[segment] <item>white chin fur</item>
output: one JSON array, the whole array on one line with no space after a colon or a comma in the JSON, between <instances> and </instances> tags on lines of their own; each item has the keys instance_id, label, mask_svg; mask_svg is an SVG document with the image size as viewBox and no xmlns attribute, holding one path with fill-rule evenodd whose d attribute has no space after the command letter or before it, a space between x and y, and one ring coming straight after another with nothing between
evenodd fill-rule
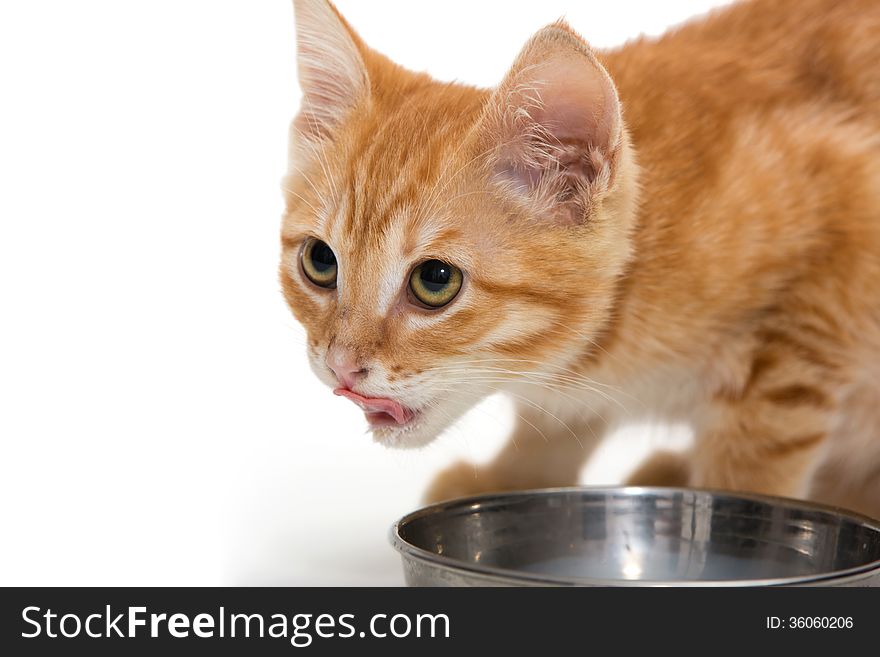
<instances>
[{"instance_id":1,"label":"white chin fur","mask_svg":"<svg viewBox=\"0 0 880 657\"><path fill-rule=\"evenodd\" d=\"M393 449L418 449L426 446L435 440L471 408L482 399L482 395L458 394L440 401L436 400L433 402L442 406L424 405L411 423L403 427L379 427L371 429L374 442ZM308 352L310 367L317 378L331 389L338 385L334 377L323 364L323 359L316 351L310 348ZM407 399L402 399L403 404Z\"/></svg>"},{"instance_id":2,"label":"white chin fur","mask_svg":"<svg viewBox=\"0 0 880 657\"><path fill-rule=\"evenodd\" d=\"M377 443L391 449L416 449L426 446L432 442L445 430L446 426L431 422L429 417L420 416L414 419L412 424L402 427L378 427L372 430L373 439Z\"/></svg>"},{"instance_id":3,"label":"white chin fur","mask_svg":"<svg viewBox=\"0 0 880 657\"><path fill-rule=\"evenodd\" d=\"M403 427L379 427L372 430L373 440L386 447L396 449L415 449L424 447L431 443L451 426L480 399L472 400L456 400L456 402L443 404L443 409L431 406L423 408L410 424Z\"/></svg>"}]
</instances>

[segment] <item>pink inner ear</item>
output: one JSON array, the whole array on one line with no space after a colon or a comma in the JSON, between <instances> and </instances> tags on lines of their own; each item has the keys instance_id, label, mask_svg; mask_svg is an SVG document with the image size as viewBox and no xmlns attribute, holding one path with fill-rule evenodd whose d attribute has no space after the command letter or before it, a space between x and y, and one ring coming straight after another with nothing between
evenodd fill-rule
<instances>
[{"instance_id":1,"label":"pink inner ear","mask_svg":"<svg viewBox=\"0 0 880 657\"><path fill-rule=\"evenodd\" d=\"M531 118L545 130L551 138L563 144L582 145L590 149L596 149L607 155L616 137L618 109L616 95L607 76L584 56L554 58L541 67L535 86L541 101L540 106L531 112Z\"/></svg>"},{"instance_id":2,"label":"pink inner ear","mask_svg":"<svg viewBox=\"0 0 880 657\"><path fill-rule=\"evenodd\" d=\"M321 135L331 132L356 104L368 94L369 86L366 70L356 41L357 37L326 0L295 0L299 83L303 93L302 108L294 123L296 129L306 136Z\"/></svg>"},{"instance_id":3,"label":"pink inner ear","mask_svg":"<svg viewBox=\"0 0 880 657\"><path fill-rule=\"evenodd\" d=\"M600 65L590 55L579 48L559 48L557 43L550 51L527 52L540 63L530 65L528 59L520 63L519 71L512 74L499 94L504 119L500 131L494 135L501 145L495 164L496 175L519 194L530 197L546 204L545 215L558 222L573 224L583 222L589 210L594 181L603 173L602 184L607 184L613 175L620 136L619 104L612 82Z\"/></svg>"},{"instance_id":4,"label":"pink inner ear","mask_svg":"<svg viewBox=\"0 0 880 657\"><path fill-rule=\"evenodd\" d=\"M599 63L580 47L562 47L555 43L548 49L527 46L527 54L499 91L498 98L503 119L493 137L499 141L495 170L496 174L512 191L543 204L542 215L558 223L575 224L583 222L589 213L592 196L599 188L593 185L601 178L601 185L607 185L613 178L620 138L620 113L618 99L612 82ZM529 59L538 60L538 64L530 64Z\"/></svg>"}]
</instances>

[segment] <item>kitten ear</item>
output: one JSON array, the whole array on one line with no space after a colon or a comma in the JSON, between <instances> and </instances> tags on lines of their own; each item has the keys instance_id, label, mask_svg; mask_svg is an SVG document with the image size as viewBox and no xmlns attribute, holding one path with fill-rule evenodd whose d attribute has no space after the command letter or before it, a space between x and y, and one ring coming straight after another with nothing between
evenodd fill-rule
<instances>
[{"instance_id":1,"label":"kitten ear","mask_svg":"<svg viewBox=\"0 0 880 657\"><path fill-rule=\"evenodd\" d=\"M612 183L622 147L623 133L620 104L613 82L584 40L565 24L560 22L540 30L524 47L504 81L493 94L483 118L484 138L488 139L493 175L514 197L530 204L536 212L558 223L579 224L588 220L592 205Z\"/></svg>"},{"instance_id":2,"label":"kitten ear","mask_svg":"<svg viewBox=\"0 0 880 657\"><path fill-rule=\"evenodd\" d=\"M294 0L298 62L298 77L303 96L301 109L294 122L294 127L307 139L321 139L334 129L357 104L369 94L369 81L360 49L362 43L357 35L328 0Z\"/></svg>"}]
</instances>

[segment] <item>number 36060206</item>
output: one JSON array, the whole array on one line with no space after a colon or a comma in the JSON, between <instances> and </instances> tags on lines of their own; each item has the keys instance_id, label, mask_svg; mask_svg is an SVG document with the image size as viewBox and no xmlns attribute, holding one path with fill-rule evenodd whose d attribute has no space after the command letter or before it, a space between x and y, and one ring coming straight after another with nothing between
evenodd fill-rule
<instances>
[{"instance_id":1,"label":"number 36060206","mask_svg":"<svg viewBox=\"0 0 880 657\"><path fill-rule=\"evenodd\" d=\"M854 625L853 617L830 617L818 616L792 617L784 618L776 616L768 616L766 619L766 625L767 629L851 629Z\"/></svg>"}]
</instances>

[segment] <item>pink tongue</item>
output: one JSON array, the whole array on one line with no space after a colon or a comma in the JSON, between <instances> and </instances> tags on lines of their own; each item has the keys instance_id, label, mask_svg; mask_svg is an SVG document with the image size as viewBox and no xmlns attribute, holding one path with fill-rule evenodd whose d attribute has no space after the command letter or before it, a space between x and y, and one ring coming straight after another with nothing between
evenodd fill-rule
<instances>
[{"instance_id":1,"label":"pink tongue","mask_svg":"<svg viewBox=\"0 0 880 657\"><path fill-rule=\"evenodd\" d=\"M366 412L383 412L394 418L397 423L402 425L409 421L412 417L412 412L407 409L397 402L389 399L377 398L368 398L360 395L346 388L338 388L333 391L336 395L344 397L352 401L360 407Z\"/></svg>"}]
</instances>

